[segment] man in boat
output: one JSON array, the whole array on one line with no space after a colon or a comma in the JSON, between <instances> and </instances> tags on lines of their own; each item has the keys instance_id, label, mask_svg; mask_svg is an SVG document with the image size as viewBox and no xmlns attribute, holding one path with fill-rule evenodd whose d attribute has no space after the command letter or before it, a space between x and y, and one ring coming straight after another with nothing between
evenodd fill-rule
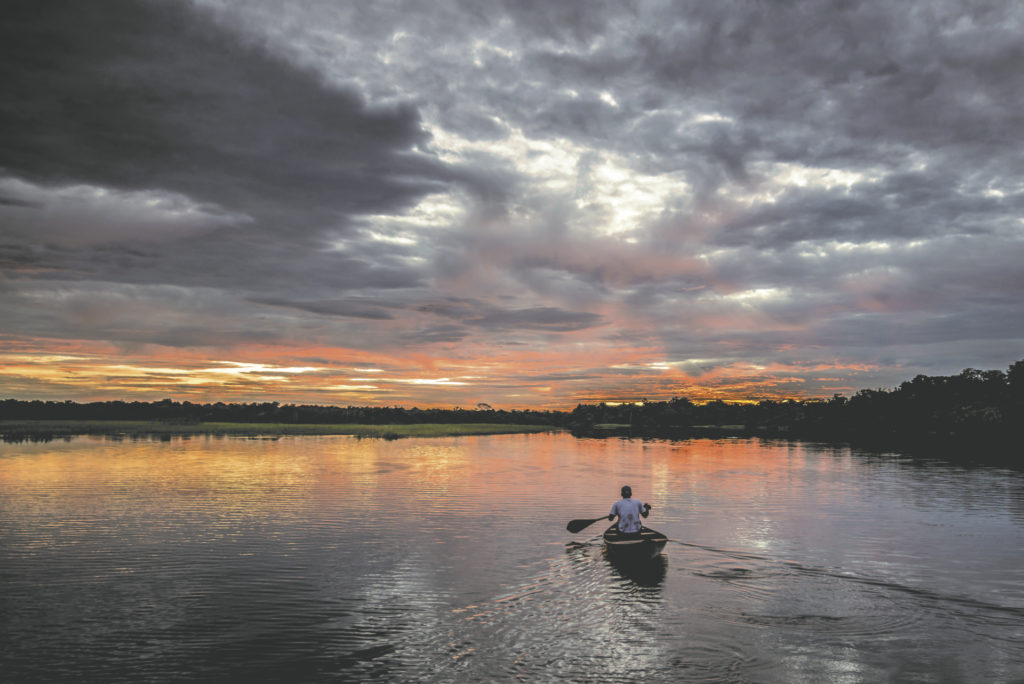
<instances>
[{"instance_id":1,"label":"man in boat","mask_svg":"<svg viewBox=\"0 0 1024 684\"><path fill-rule=\"evenodd\" d=\"M643 503L632 498L631 487L627 485L621 488L621 499L615 502L608 517L609 522L617 516L619 518L617 526L620 532L626 535L639 535L642 529L640 517L647 518L651 507L650 503Z\"/></svg>"}]
</instances>

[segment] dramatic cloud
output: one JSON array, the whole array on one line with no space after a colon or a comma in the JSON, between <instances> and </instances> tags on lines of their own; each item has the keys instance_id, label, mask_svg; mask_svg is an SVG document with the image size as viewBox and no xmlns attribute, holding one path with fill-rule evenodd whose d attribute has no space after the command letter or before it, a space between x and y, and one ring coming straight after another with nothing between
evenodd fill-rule
<instances>
[{"instance_id":1,"label":"dramatic cloud","mask_svg":"<svg viewBox=\"0 0 1024 684\"><path fill-rule=\"evenodd\" d=\"M1015 143L1024 125L1024 10L1015 2L575 2L309 2L126 0L40 3L8 2L0 34L0 204L0 394L24 398L177 397L422 405L569 406L580 400L691 397L820 396L897 383L918 373L955 373L966 367L1003 368L1024 356L1024 148Z\"/></svg>"}]
</instances>

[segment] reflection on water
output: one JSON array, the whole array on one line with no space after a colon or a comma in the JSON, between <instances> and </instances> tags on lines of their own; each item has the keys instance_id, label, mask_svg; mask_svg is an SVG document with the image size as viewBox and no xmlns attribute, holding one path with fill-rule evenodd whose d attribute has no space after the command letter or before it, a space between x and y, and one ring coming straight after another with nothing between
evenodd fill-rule
<instances>
[{"instance_id":1,"label":"reflection on water","mask_svg":"<svg viewBox=\"0 0 1024 684\"><path fill-rule=\"evenodd\" d=\"M390 441L318 437L253 440L226 438L120 441L94 437L44 444L27 442L0 446L0 667L6 681L252 681L551 679L618 681L1012 681L1024 679L1024 476L999 469L966 469L811 444L733 440L670 443L575 439L561 434ZM663 555L639 565L606 558L598 529L568 535L566 520L605 514L624 483L653 505L651 524L672 538Z\"/></svg>"},{"instance_id":2,"label":"reflection on water","mask_svg":"<svg viewBox=\"0 0 1024 684\"><path fill-rule=\"evenodd\" d=\"M606 557L607 561L611 566L622 578L638 588L636 594L638 598L642 596L646 597L652 593L638 589L657 589L665 579L667 568L667 557L662 554L654 558L637 559Z\"/></svg>"}]
</instances>

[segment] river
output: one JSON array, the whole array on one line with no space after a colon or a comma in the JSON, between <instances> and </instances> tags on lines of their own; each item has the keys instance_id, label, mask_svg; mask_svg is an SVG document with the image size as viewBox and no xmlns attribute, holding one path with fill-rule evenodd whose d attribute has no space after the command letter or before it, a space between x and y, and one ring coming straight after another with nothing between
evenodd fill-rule
<instances>
[{"instance_id":1,"label":"river","mask_svg":"<svg viewBox=\"0 0 1024 684\"><path fill-rule=\"evenodd\" d=\"M254 439L197 437L165 441L83 437L60 442L0 444L0 671L5 682L402 681L988 682L1024 681L1024 472L957 465L819 444L737 439L678 442L578 439L564 433L385 441L340 436ZM568 520L606 514L623 483L654 507L647 524L672 538L661 557L639 569L612 564L603 553L600 522L573 536L564 529Z\"/></svg>"}]
</instances>

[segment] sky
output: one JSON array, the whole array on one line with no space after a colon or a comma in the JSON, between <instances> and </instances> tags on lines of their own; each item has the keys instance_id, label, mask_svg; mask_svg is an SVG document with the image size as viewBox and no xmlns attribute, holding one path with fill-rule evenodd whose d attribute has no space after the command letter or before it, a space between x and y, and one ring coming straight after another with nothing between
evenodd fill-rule
<instances>
[{"instance_id":1,"label":"sky","mask_svg":"<svg viewBox=\"0 0 1024 684\"><path fill-rule=\"evenodd\" d=\"M101 2L10 0L0 32L0 398L67 400L278 401L284 403L562 409L597 401L811 398L894 386L919 374L949 375L966 368L1005 369L1024 354L1024 3L1008 1L550 1L112 0Z\"/></svg>"}]
</instances>

